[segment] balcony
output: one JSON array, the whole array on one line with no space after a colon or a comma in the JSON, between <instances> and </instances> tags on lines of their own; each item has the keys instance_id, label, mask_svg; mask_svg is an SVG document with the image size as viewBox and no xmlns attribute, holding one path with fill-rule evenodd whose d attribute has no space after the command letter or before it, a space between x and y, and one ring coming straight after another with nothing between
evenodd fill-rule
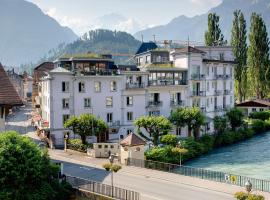
<instances>
[{"instance_id":1,"label":"balcony","mask_svg":"<svg viewBox=\"0 0 270 200\"><path fill-rule=\"evenodd\" d=\"M126 89L140 89L145 87L146 86L142 83L127 83L126 85Z\"/></svg>"},{"instance_id":2,"label":"balcony","mask_svg":"<svg viewBox=\"0 0 270 200\"><path fill-rule=\"evenodd\" d=\"M223 111L223 106L215 106L214 109L215 112L219 112Z\"/></svg>"},{"instance_id":3,"label":"balcony","mask_svg":"<svg viewBox=\"0 0 270 200\"><path fill-rule=\"evenodd\" d=\"M229 90L224 90L224 95L230 95L231 93L231 91Z\"/></svg>"},{"instance_id":4,"label":"balcony","mask_svg":"<svg viewBox=\"0 0 270 200\"><path fill-rule=\"evenodd\" d=\"M184 105L184 101L180 100L181 101L171 101L171 107L183 107Z\"/></svg>"},{"instance_id":5,"label":"balcony","mask_svg":"<svg viewBox=\"0 0 270 200\"><path fill-rule=\"evenodd\" d=\"M201 97L206 96L206 91L192 91L191 94L191 96L195 97L199 97L197 96Z\"/></svg>"},{"instance_id":6,"label":"balcony","mask_svg":"<svg viewBox=\"0 0 270 200\"><path fill-rule=\"evenodd\" d=\"M229 74L225 74L224 77L224 79L231 79L233 77Z\"/></svg>"},{"instance_id":7,"label":"balcony","mask_svg":"<svg viewBox=\"0 0 270 200\"><path fill-rule=\"evenodd\" d=\"M219 79L224 79L224 75L222 74L214 74L214 78L218 80Z\"/></svg>"},{"instance_id":8,"label":"balcony","mask_svg":"<svg viewBox=\"0 0 270 200\"><path fill-rule=\"evenodd\" d=\"M183 85L187 85L187 81L185 80L149 80L149 86L172 86Z\"/></svg>"},{"instance_id":9,"label":"balcony","mask_svg":"<svg viewBox=\"0 0 270 200\"><path fill-rule=\"evenodd\" d=\"M162 106L163 102L159 101L149 101L148 103L148 107L158 107Z\"/></svg>"},{"instance_id":10,"label":"balcony","mask_svg":"<svg viewBox=\"0 0 270 200\"><path fill-rule=\"evenodd\" d=\"M119 121L109 122L107 123L110 128L115 128L120 127L120 121L118 120Z\"/></svg>"},{"instance_id":11,"label":"balcony","mask_svg":"<svg viewBox=\"0 0 270 200\"><path fill-rule=\"evenodd\" d=\"M215 90L214 93L215 96L219 96L222 95L222 91L220 90Z\"/></svg>"},{"instance_id":12,"label":"balcony","mask_svg":"<svg viewBox=\"0 0 270 200\"><path fill-rule=\"evenodd\" d=\"M201 112L205 113L206 111L206 107L205 106L201 106L200 108Z\"/></svg>"},{"instance_id":13,"label":"balcony","mask_svg":"<svg viewBox=\"0 0 270 200\"><path fill-rule=\"evenodd\" d=\"M206 78L205 74L191 74L191 80L200 81L201 80L205 80Z\"/></svg>"}]
</instances>

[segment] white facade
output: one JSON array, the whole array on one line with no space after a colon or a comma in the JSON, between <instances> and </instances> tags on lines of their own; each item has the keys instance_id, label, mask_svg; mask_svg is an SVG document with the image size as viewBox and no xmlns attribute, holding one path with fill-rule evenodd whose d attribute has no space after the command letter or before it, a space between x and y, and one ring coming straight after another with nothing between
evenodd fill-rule
<instances>
[{"instance_id":1,"label":"white facade","mask_svg":"<svg viewBox=\"0 0 270 200\"><path fill-rule=\"evenodd\" d=\"M163 115L168 117L173 109L180 106L196 106L200 107L207 117L209 123L205 131L210 133L213 129L211 121L215 116L224 114L225 110L234 106L234 97L233 90L234 86L233 73L233 60L231 48L225 47L196 47L205 53L171 51L170 58L173 63L172 67L163 67L162 65L155 67L148 67L149 57L147 63L143 63L144 58L140 58L140 66L141 71L126 71L116 75L87 75L75 74L65 69L59 67L51 71L49 76L45 77L41 83L41 91L39 94L41 102L42 119L48 121L50 127L51 135L59 141L63 141L64 133L68 131L63 128L64 119L74 115L78 116L84 113L91 113L107 122L110 128L109 140L118 140L123 138L129 133L134 131L133 121L143 115ZM185 129L180 132L182 137L187 137L187 132ZM217 60L216 56L223 56ZM95 141L94 137L89 140Z\"/></svg>"}]
</instances>

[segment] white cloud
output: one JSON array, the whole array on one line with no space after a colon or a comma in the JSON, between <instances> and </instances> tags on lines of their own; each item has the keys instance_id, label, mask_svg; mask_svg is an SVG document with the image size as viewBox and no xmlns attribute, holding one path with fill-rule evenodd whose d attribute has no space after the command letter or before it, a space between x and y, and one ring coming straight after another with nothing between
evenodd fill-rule
<instances>
[{"instance_id":1,"label":"white cloud","mask_svg":"<svg viewBox=\"0 0 270 200\"><path fill-rule=\"evenodd\" d=\"M217 5L221 3L223 1L221 0L189 0L191 3L197 6L205 6L207 5L208 7L212 7Z\"/></svg>"}]
</instances>

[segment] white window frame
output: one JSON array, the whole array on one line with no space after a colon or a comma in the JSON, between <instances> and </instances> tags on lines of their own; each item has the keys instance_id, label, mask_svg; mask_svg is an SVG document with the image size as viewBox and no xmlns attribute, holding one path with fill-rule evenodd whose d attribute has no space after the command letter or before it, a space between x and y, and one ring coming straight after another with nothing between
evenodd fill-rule
<instances>
[{"instance_id":1,"label":"white window frame","mask_svg":"<svg viewBox=\"0 0 270 200\"><path fill-rule=\"evenodd\" d=\"M91 98L84 98L84 108L91 108Z\"/></svg>"},{"instance_id":2,"label":"white window frame","mask_svg":"<svg viewBox=\"0 0 270 200\"><path fill-rule=\"evenodd\" d=\"M113 97L106 97L106 107L113 107Z\"/></svg>"},{"instance_id":3,"label":"white window frame","mask_svg":"<svg viewBox=\"0 0 270 200\"><path fill-rule=\"evenodd\" d=\"M96 93L100 93L101 91L101 82L97 81L95 81L94 84L94 88Z\"/></svg>"}]
</instances>

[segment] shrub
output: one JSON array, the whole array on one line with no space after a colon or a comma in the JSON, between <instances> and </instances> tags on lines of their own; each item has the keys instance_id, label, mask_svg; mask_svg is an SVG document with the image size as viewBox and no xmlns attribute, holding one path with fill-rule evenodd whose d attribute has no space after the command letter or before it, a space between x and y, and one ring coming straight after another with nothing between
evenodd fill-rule
<instances>
[{"instance_id":1,"label":"shrub","mask_svg":"<svg viewBox=\"0 0 270 200\"><path fill-rule=\"evenodd\" d=\"M171 134L167 134L167 135L162 136L160 142L161 140L161 143L168 145L175 146L177 145L178 139L176 135Z\"/></svg>"},{"instance_id":2,"label":"shrub","mask_svg":"<svg viewBox=\"0 0 270 200\"><path fill-rule=\"evenodd\" d=\"M225 132L227 128L227 119L226 117L216 116L214 118L214 129L216 134L221 134Z\"/></svg>"},{"instance_id":3,"label":"shrub","mask_svg":"<svg viewBox=\"0 0 270 200\"><path fill-rule=\"evenodd\" d=\"M249 194L245 192L236 192L234 196L237 200L262 200L266 199L261 195L251 194Z\"/></svg>"},{"instance_id":4,"label":"shrub","mask_svg":"<svg viewBox=\"0 0 270 200\"><path fill-rule=\"evenodd\" d=\"M226 114L227 117L229 122L232 129L233 130L234 130L238 127L241 127L244 122L243 120L244 116L244 115L241 109L237 108L233 108L229 110Z\"/></svg>"},{"instance_id":5,"label":"shrub","mask_svg":"<svg viewBox=\"0 0 270 200\"><path fill-rule=\"evenodd\" d=\"M264 121L269 119L270 117L270 112L268 111L262 111L258 112L253 112L248 116L252 119L259 119Z\"/></svg>"},{"instance_id":6,"label":"shrub","mask_svg":"<svg viewBox=\"0 0 270 200\"><path fill-rule=\"evenodd\" d=\"M67 148L73 150L83 152L87 152L87 148L91 148L92 146L92 144L83 144L81 140L82 139L68 139L67 142Z\"/></svg>"},{"instance_id":7,"label":"shrub","mask_svg":"<svg viewBox=\"0 0 270 200\"><path fill-rule=\"evenodd\" d=\"M264 132L266 129L266 122L263 121L259 119L256 119L252 121L252 125L251 126L254 131L256 134L259 133Z\"/></svg>"},{"instance_id":8,"label":"shrub","mask_svg":"<svg viewBox=\"0 0 270 200\"><path fill-rule=\"evenodd\" d=\"M215 141L214 137L207 134L206 134L202 136L199 141L203 146L203 153L206 153L212 150L214 146L214 141Z\"/></svg>"}]
</instances>

